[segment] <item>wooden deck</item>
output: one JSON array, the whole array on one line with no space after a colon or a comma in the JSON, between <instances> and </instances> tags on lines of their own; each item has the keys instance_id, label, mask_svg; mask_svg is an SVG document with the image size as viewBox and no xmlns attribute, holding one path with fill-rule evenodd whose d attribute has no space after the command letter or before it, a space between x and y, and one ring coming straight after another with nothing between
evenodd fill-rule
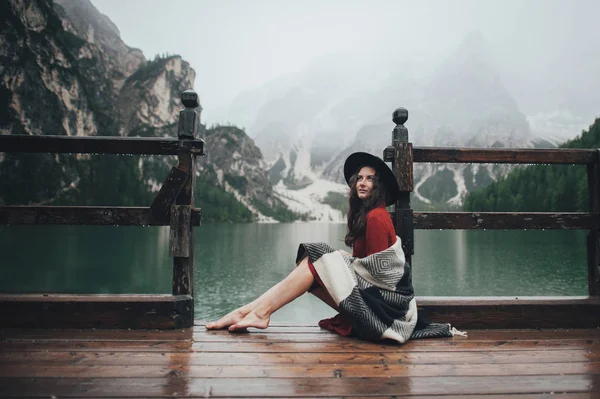
<instances>
[{"instance_id":1,"label":"wooden deck","mask_svg":"<svg viewBox=\"0 0 600 399\"><path fill-rule=\"evenodd\" d=\"M0 329L0 396L5 397L279 397L455 397L496 395L523 398L546 397L553 393L579 398L600 397L600 329L551 330L470 330L467 337L411 341L403 346L370 343L334 335L315 326L275 324L266 330L233 335L225 331L209 332L197 322L193 329L173 330L64 330Z\"/></svg>"}]
</instances>

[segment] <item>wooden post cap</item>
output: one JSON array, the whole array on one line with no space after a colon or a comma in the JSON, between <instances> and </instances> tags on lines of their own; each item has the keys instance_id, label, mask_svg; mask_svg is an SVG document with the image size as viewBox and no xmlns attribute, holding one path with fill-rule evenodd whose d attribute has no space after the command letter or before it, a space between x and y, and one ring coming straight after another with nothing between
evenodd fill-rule
<instances>
[{"instance_id":1,"label":"wooden post cap","mask_svg":"<svg viewBox=\"0 0 600 399\"><path fill-rule=\"evenodd\" d=\"M187 108L196 108L200 105L199 104L198 96L196 92L190 89L186 90L181 93L181 100L183 105Z\"/></svg>"},{"instance_id":2,"label":"wooden post cap","mask_svg":"<svg viewBox=\"0 0 600 399\"><path fill-rule=\"evenodd\" d=\"M195 109L199 107L198 94L190 89L181 92L181 100L185 108L180 111L179 118L178 135L181 140L189 139L195 139L196 136L199 116Z\"/></svg>"},{"instance_id":3,"label":"wooden post cap","mask_svg":"<svg viewBox=\"0 0 600 399\"><path fill-rule=\"evenodd\" d=\"M398 125L402 125L407 121L408 117L408 111L406 108L400 107L393 111L392 120L393 122Z\"/></svg>"},{"instance_id":4,"label":"wooden post cap","mask_svg":"<svg viewBox=\"0 0 600 399\"><path fill-rule=\"evenodd\" d=\"M408 142L408 129L404 125L408 118L408 112L406 108L400 107L393 111L392 118L393 121L396 125L392 134L392 143Z\"/></svg>"}]
</instances>

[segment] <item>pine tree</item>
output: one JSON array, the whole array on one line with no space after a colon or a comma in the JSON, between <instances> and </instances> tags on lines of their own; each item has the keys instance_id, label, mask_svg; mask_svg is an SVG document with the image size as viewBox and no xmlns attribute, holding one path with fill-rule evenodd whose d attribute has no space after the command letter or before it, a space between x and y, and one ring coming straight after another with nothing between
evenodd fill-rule
<instances>
[{"instance_id":1,"label":"pine tree","mask_svg":"<svg viewBox=\"0 0 600 399\"><path fill-rule=\"evenodd\" d=\"M467 211L548 211L585 211L589 209L587 178L586 170L584 165L535 165L513 170L507 177L476 191L469 193L462 208ZM563 148L600 148L600 118L598 118L590 128L574 139L567 142L559 147Z\"/></svg>"}]
</instances>

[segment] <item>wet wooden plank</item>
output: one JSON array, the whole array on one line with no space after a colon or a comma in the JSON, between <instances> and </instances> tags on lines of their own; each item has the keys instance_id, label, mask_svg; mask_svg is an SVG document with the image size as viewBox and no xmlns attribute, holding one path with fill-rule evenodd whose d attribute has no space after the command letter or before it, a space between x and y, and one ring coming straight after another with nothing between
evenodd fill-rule
<instances>
[{"instance_id":1,"label":"wet wooden plank","mask_svg":"<svg viewBox=\"0 0 600 399\"><path fill-rule=\"evenodd\" d=\"M484 395L528 397L553 392L581 393L590 396L598 395L600 370L600 342L598 330L585 329L551 330L471 330L468 337L411 341L404 345L371 343L337 336L308 325L303 326L304 332L295 333L294 325L276 324L273 329L242 334L231 334L226 331L207 331L200 325L180 330L50 330L0 329L0 386L18 397L64 396L71 397L158 397L163 396L260 397L362 397L375 395L382 397L403 393L411 397L445 395L458 397Z\"/></svg>"},{"instance_id":2,"label":"wet wooden plank","mask_svg":"<svg viewBox=\"0 0 600 399\"><path fill-rule=\"evenodd\" d=\"M600 330L596 329L573 329L567 330L558 329L556 330L474 330L468 331L468 337L457 337L461 342L484 341L508 341L543 340L586 339L593 340L597 340L600 344ZM326 331L326 334L316 333L289 333L280 329L276 332L269 332L270 327L265 330L256 330L250 329L248 334L230 333L227 331L219 331L209 330L199 331L195 330L193 334L193 338L195 342L212 342L237 340L256 341L264 341L277 342L290 340L296 342L322 342L333 341L340 342L347 341L349 339Z\"/></svg>"},{"instance_id":3,"label":"wet wooden plank","mask_svg":"<svg viewBox=\"0 0 600 399\"><path fill-rule=\"evenodd\" d=\"M593 149L525 149L475 148L447 148L425 147L415 147L413 150L413 156L414 162L452 163L490 163L513 164L590 164L598 162L598 157L597 150ZM384 150L384 160L388 161L392 161L394 156L394 148L390 146Z\"/></svg>"},{"instance_id":4,"label":"wet wooden plank","mask_svg":"<svg viewBox=\"0 0 600 399\"><path fill-rule=\"evenodd\" d=\"M193 341L189 340L181 341L173 341L171 340L150 342L140 341L109 341L105 342L99 341L65 341L21 340L9 340L0 342L0 351L58 351L123 352L187 352L192 351Z\"/></svg>"},{"instance_id":5,"label":"wet wooden plank","mask_svg":"<svg viewBox=\"0 0 600 399\"><path fill-rule=\"evenodd\" d=\"M52 340L87 341L144 341L149 342L170 340L169 341L189 340L193 339L194 333L193 328L173 329L164 330L156 329L68 329L38 329L16 328L5 328L0 330L0 340L5 340L9 339L14 340L23 339L44 340L48 341Z\"/></svg>"},{"instance_id":6,"label":"wet wooden plank","mask_svg":"<svg viewBox=\"0 0 600 399\"><path fill-rule=\"evenodd\" d=\"M439 322L450 323L460 330L467 329L511 329L532 328L541 329L564 328L600 328L600 298L590 297L524 297L520 298L468 297L417 297L418 308L424 310L431 320Z\"/></svg>"},{"instance_id":7,"label":"wet wooden plank","mask_svg":"<svg viewBox=\"0 0 600 399\"><path fill-rule=\"evenodd\" d=\"M600 350L600 343L596 340L577 339L559 340L501 341L462 341L457 338L416 341L410 341L403 345L369 343L350 339L338 342L256 342L242 340L227 342L160 341L151 343L138 341L111 341L107 342L95 341L42 341L28 340L6 341L0 342L0 351L39 351L43 350L62 351L101 351L112 352L120 351L133 352L170 351L174 352L181 351L233 353L274 352L297 353L315 352L326 353L361 353L423 351L483 351L526 350L534 349L541 350L576 349Z\"/></svg>"},{"instance_id":8,"label":"wet wooden plank","mask_svg":"<svg viewBox=\"0 0 600 399\"><path fill-rule=\"evenodd\" d=\"M192 306L193 298L188 295L175 296L158 294L154 295L80 295L46 294L0 294L0 327L58 328L179 328L192 326L193 321Z\"/></svg>"},{"instance_id":9,"label":"wet wooden plank","mask_svg":"<svg viewBox=\"0 0 600 399\"><path fill-rule=\"evenodd\" d=\"M464 376L551 375L592 374L600 374L600 362L542 363L468 364L428 364L424 365L406 364L389 365L385 364L360 365L322 364L300 365L255 365L251 367L243 365L229 365L225 366L173 364L153 365L93 365L71 364L45 364L24 362L10 364L10 367L0 367L0 377L25 378L154 378L167 378L173 376L193 378L297 378L301 377L320 378L378 378L401 377Z\"/></svg>"},{"instance_id":10,"label":"wet wooden plank","mask_svg":"<svg viewBox=\"0 0 600 399\"><path fill-rule=\"evenodd\" d=\"M317 352L330 353L337 352L368 353L383 351L387 352L402 351L436 351L442 348L446 351L464 351L469 350L480 351L527 350L534 348L541 350L570 349L585 349L596 350L600 349L600 343L596 341L585 340L547 341L466 342L445 340L431 340L418 343L414 341L401 345L392 344L388 345L364 343L360 342L334 343L317 343L237 342L209 342L205 343L197 342L193 343L191 350L195 351L218 352L234 352L238 353L249 352L286 352L290 353L305 352Z\"/></svg>"},{"instance_id":11,"label":"wet wooden plank","mask_svg":"<svg viewBox=\"0 0 600 399\"><path fill-rule=\"evenodd\" d=\"M102 207L80 206L0 206L0 225L94 225L117 226L170 226L169 219L157 219L148 207ZM193 226L199 226L201 210L196 208L191 210L191 222Z\"/></svg>"},{"instance_id":12,"label":"wet wooden plank","mask_svg":"<svg viewBox=\"0 0 600 399\"><path fill-rule=\"evenodd\" d=\"M358 353L231 353L226 355L216 352L171 352L79 351L75 348L70 351L32 351L0 352L0 364L10 364L26 362L50 365L72 364L85 365L169 365L173 364L222 366L235 365L241 366L292 365L372 365L385 364L389 365L402 364L457 364L556 363L600 362L600 349L557 350L475 351L424 351Z\"/></svg>"},{"instance_id":13,"label":"wet wooden plank","mask_svg":"<svg viewBox=\"0 0 600 399\"><path fill-rule=\"evenodd\" d=\"M250 329L248 334L230 333L226 330L207 330L203 327L198 326L193 329L191 328L172 330L83 329L0 329L0 339L48 341L64 340L75 341L166 341L192 339L196 342L224 342L239 341L280 342L284 341L295 342L348 342L349 338L343 337L317 327L308 332L295 332L294 327L270 327L265 330ZM510 341L584 339L600 341L600 329L513 330L468 330L468 337L457 337L461 342L484 341Z\"/></svg>"},{"instance_id":14,"label":"wet wooden plank","mask_svg":"<svg viewBox=\"0 0 600 399\"><path fill-rule=\"evenodd\" d=\"M0 378L0 386L4 386L3 395L18 397L38 397L43 395L47 397L49 392L58 397L81 396L96 397L109 396L132 397L182 396L229 397L250 397L311 396L316 397L339 396L392 395L399 393L415 395L470 394L509 394L565 392L585 392L593 394L600 393L600 377L596 375L544 375L540 376L459 376L430 378L424 377L391 377L384 380L377 378L325 378L321 379L309 378L266 378L256 379L220 378L204 379L173 376L169 378L36 378L34 385L30 378Z\"/></svg>"},{"instance_id":15,"label":"wet wooden plank","mask_svg":"<svg viewBox=\"0 0 600 399\"><path fill-rule=\"evenodd\" d=\"M38 136L24 135L0 135L0 152L45 153L79 153L102 154L135 154L158 155L177 155L182 144L190 148L195 155L203 155L204 141L200 139L192 140L180 140L176 138L152 138L109 136L56 136L42 135Z\"/></svg>"}]
</instances>

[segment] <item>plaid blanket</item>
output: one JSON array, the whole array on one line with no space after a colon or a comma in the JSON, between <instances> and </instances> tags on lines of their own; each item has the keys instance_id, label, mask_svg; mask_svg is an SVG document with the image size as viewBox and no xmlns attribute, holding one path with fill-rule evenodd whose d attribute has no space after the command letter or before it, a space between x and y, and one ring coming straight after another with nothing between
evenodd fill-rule
<instances>
[{"instance_id":1,"label":"plaid blanket","mask_svg":"<svg viewBox=\"0 0 600 399\"><path fill-rule=\"evenodd\" d=\"M363 258L348 256L324 243L303 243L299 246L296 263L308 256L328 292L339 307L341 313L347 316L352 322L353 332L361 338L372 341L388 339L403 343L410 339L440 337L449 337L459 332L447 324L424 322L418 323L417 306L412 285L411 268L406 261L401 245L401 239L397 237L395 244L382 251Z\"/></svg>"}]
</instances>

